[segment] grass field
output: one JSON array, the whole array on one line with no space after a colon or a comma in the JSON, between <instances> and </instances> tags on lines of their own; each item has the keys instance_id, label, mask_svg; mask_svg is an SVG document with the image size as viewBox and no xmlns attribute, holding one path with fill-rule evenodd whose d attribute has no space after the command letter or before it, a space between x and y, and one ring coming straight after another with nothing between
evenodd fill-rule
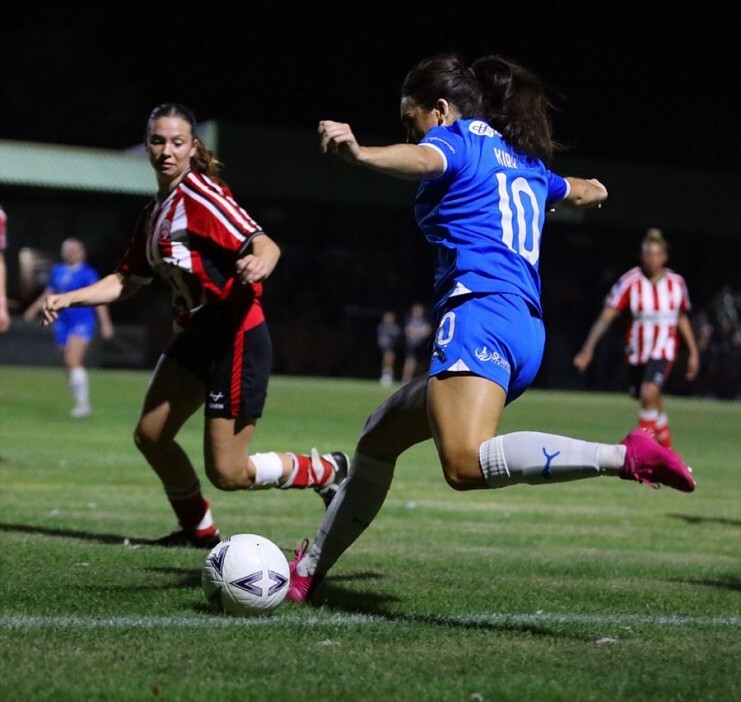
<instances>
[{"instance_id":1,"label":"grass field","mask_svg":"<svg viewBox=\"0 0 741 702\"><path fill-rule=\"evenodd\" d=\"M473 701L741 700L740 532L741 528L741 404L668 398L677 448L695 469L698 491L690 495L606 478L542 487L517 486L495 492L455 493L445 485L431 444L416 447L401 458L389 497L376 522L339 562L319 592L322 605L307 608L287 602L266 618L241 619L209 612L199 584L204 551L163 549L140 544L176 528L159 483L135 450L130 435L148 379L144 372L92 371L93 416L83 421L68 418L70 402L62 370L5 366L0 377L0 699L21 702L41 700L192 700ZM351 450L366 415L387 395L375 382L275 377L253 450ZM609 442L620 440L634 424L636 405L625 396L531 391L506 411L502 432L529 428ZM312 536L324 512L320 499L310 491L221 493L205 485L222 535L253 531L274 540L289 555L301 537ZM186 425L181 439L201 470L201 417Z\"/></svg>"}]
</instances>

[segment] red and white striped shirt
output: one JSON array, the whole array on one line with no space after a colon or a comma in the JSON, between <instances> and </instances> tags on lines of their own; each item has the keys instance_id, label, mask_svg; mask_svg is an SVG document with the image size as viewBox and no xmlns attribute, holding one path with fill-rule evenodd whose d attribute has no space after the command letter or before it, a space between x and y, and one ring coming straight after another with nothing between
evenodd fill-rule
<instances>
[{"instance_id":1,"label":"red and white striped shirt","mask_svg":"<svg viewBox=\"0 0 741 702\"><path fill-rule=\"evenodd\" d=\"M230 303L250 317L247 329L264 320L259 299L263 290L260 283L244 286L236 280L234 267L237 259L246 254L253 238L263 232L256 222L236 203L228 189L202 174L189 171L163 202L155 200L148 204L138 220L129 248L116 270L142 283L149 283L156 274L165 279L172 289L172 301L176 311L176 322L180 325L205 304L220 301Z\"/></svg>"},{"instance_id":2,"label":"red and white striped shirt","mask_svg":"<svg viewBox=\"0 0 741 702\"><path fill-rule=\"evenodd\" d=\"M680 313L689 312L691 306L684 277L666 268L661 278L654 283L645 276L640 267L635 267L624 274L615 284L606 298L605 305L619 311L629 309L632 316L632 322L626 334L626 358L629 364L634 365L642 364L655 359L674 360L677 346L677 324Z\"/></svg>"}]
</instances>

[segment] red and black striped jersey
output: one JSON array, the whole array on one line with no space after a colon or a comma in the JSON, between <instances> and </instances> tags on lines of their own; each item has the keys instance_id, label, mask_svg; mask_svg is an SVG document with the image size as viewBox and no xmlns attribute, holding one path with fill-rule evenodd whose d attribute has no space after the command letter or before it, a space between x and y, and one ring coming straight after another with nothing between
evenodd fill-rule
<instances>
[{"instance_id":1,"label":"red and black striped jersey","mask_svg":"<svg viewBox=\"0 0 741 702\"><path fill-rule=\"evenodd\" d=\"M254 237L262 233L260 226L237 204L228 188L199 173L190 170L164 201L155 199L146 206L135 228L130 245L116 270L142 283L149 283L156 274L165 279L171 287L173 305L176 310L176 323L181 324L203 305L218 301L227 302L247 314L253 306L259 311L259 322L263 319L259 299L262 293L262 283L242 286L235 276L234 266L237 259L246 254Z\"/></svg>"},{"instance_id":2,"label":"red and black striped jersey","mask_svg":"<svg viewBox=\"0 0 741 702\"><path fill-rule=\"evenodd\" d=\"M632 316L632 322L626 334L626 356L628 363L633 365L642 364L654 359L674 360L677 346L677 324L680 313L688 312L691 308L688 292L684 278L670 269L665 269L661 278L654 283L644 275L640 267L635 267L624 274L615 284L605 300L605 305L619 311L629 309Z\"/></svg>"}]
</instances>

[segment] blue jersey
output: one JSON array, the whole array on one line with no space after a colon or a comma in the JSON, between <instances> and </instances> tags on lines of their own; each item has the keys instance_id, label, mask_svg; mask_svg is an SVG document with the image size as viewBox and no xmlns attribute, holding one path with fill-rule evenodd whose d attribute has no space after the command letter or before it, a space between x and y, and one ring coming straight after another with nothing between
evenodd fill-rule
<instances>
[{"instance_id":1,"label":"blue jersey","mask_svg":"<svg viewBox=\"0 0 741 702\"><path fill-rule=\"evenodd\" d=\"M435 281L434 302L437 310L450 296L492 292L518 294L542 315L538 266L541 235L546 209L568 195L569 185L565 179L549 171L539 159L530 158L514 150L496 130L481 120L459 120L452 125L432 128L419 144L437 149L445 160L445 171L439 178L421 182L415 202L415 217L420 228L435 250Z\"/></svg>"},{"instance_id":2,"label":"blue jersey","mask_svg":"<svg viewBox=\"0 0 741 702\"><path fill-rule=\"evenodd\" d=\"M98 281L99 277L95 269L85 263L70 266L63 263L53 265L50 275L48 286L54 293L66 293L86 286ZM91 324L95 322L95 311L90 307L71 307L59 312L59 320L68 325L87 323Z\"/></svg>"}]
</instances>

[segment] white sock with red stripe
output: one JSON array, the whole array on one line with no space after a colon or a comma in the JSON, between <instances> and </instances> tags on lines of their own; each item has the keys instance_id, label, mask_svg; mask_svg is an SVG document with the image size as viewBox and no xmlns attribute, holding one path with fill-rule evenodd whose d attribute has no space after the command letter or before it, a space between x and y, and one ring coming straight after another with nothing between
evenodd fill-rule
<instances>
[{"instance_id":1,"label":"white sock with red stripe","mask_svg":"<svg viewBox=\"0 0 741 702\"><path fill-rule=\"evenodd\" d=\"M250 458L255 467L255 474L254 481L250 489L258 489L278 486L283 473L283 464L279 455L275 452L259 453L251 455Z\"/></svg>"},{"instance_id":2,"label":"white sock with red stripe","mask_svg":"<svg viewBox=\"0 0 741 702\"><path fill-rule=\"evenodd\" d=\"M639 412L639 420L638 424L639 428L649 431L652 435L656 435L656 425L659 414L658 410L647 410L641 409Z\"/></svg>"},{"instance_id":3,"label":"white sock with red stripe","mask_svg":"<svg viewBox=\"0 0 741 702\"><path fill-rule=\"evenodd\" d=\"M289 453L293 462L293 471L280 486L282 489L295 488L321 487L331 482L334 477L336 466L329 456L320 456L316 448L312 448L311 455Z\"/></svg>"},{"instance_id":4,"label":"white sock with red stripe","mask_svg":"<svg viewBox=\"0 0 741 702\"><path fill-rule=\"evenodd\" d=\"M665 448L670 449L672 448L671 432L669 427L668 418L665 412L659 413L655 423L655 439L659 444Z\"/></svg>"}]
</instances>

